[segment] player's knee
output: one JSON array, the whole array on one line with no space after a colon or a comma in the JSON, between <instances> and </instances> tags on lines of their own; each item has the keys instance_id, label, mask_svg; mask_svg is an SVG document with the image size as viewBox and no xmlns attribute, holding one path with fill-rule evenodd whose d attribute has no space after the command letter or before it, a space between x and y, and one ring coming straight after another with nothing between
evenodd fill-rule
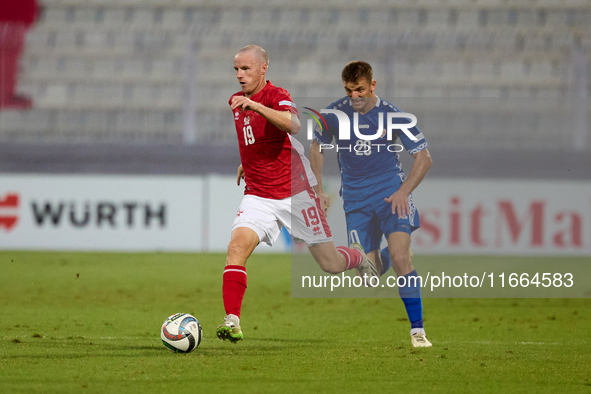
<instances>
[{"instance_id":1,"label":"player's knee","mask_svg":"<svg viewBox=\"0 0 591 394\"><path fill-rule=\"evenodd\" d=\"M390 253L391 260L393 265L394 264L400 266L410 263L410 257L409 250L407 249L403 249L399 250L395 250Z\"/></svg>"},{"instance_id":2,"label":"player's knee","mask_svg":"<svg viewBox=\"0 0 591 394\"><path fill-rule=\"evenodd\" d=\"M227 262L230 264L237 263L237 262L245 260L244 256L247 252L247 247L240 243L231 241L228 245L227 252Z\"/></svg>"}]
</instances>

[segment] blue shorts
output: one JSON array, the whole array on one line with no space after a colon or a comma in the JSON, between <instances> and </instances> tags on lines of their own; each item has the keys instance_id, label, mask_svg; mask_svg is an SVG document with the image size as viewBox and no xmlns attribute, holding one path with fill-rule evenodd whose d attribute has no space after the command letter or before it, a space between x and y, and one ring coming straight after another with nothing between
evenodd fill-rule
<instances>
[{"instance_id":1,"label":"blue shorts","mask_svg":"<svg viewBox=\"0 0 591 394\"><path fill-rule=\"evenodd\" d=\"M379 251L383 235L387 239L390 234L396 232L404 232L409 234L420 227L420 223L418 211L414 205L411 194L409 197L409 215L404 218L398 218L398 214L392 214L391 203L385 202L383 196L366 201L345 202L344 207L346 216L347 230L349 239L349 243L355 242L360 243L366 252L370 252L378 249Z\"/></svg>"}]
</instances>

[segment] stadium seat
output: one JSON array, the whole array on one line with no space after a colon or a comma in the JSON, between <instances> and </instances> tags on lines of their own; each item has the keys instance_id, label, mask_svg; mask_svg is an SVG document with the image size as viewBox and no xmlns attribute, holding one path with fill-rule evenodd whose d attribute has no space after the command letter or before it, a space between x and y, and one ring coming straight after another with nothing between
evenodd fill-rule
<instances>
[{"instance_id":1,"label":"stadium seat","mask_svg":"<svg viewBox=\"0 0 591 394\"><path fill-rule=\"evenodd\" d=\"M102 9L93 7L77 7L74 12L74 18L73 25L77 26L86 27L91 26L96 23L97 19L97 13L103 12L103 19L104 17L104 13Z\"/></svg>"},{"instance_id":2,"label":"stadium seat","mask_svg":"<svg viewBox=\"0 0 591 394\"><path fill-rule=\"evenodd\" d=\"M78 31L72 29L68 30L64 30L56 31L49 34L54 36L53 40L50 37L49 43L51 45L58 51L62 51L67 49L72 50L76 48L78 43L77 38Z\"/></svg>"},{"instance_id":3,"label":"stadium seat","mask_svg":"<svg viewBox=\"0 0 591 394\"><path fill-rule=\"evenodd\" d=\"M244 19L244 11L231 8L231 9L224 10L221 14L220 24L223 26L243 26L245 22Z\"/></svg>"},{"instance_id":4,"label":"stadium seat","mask_svg":"<svg viewBox=\"0 0 591 394\"><path fill-rule=\"evenodd\" d=\"M485 11L486 13L486 25L493 27L503 27L509 25L509 14L513 10L501 9L489 9Z\"/></svg>"},{"instance_id":5,"label":"stadium seat","mask_svg":"<svg viewBox=\"0 0 591 394\"><path fill-rule=\"evenodd\" d=\"M397 26L411 27L415 27L419 26L419 10L413 9L401 9L396 12L397 18Z\"/></svg>"},{"instance_id":6,"label":"stadium seat","mask_svg":"<svg viewBox=\"0 0 591 394\"><path fill-rule=\"evenodd\" d=\"M539 24L539 17L538 13L533 12L530 10L516 10L517 16L516 21L516 25L519 25L521 27L529 27L534 26Z\"/></svg>"},{"instance_id":7,"label":"stadium seat","mask_svg":"<svg viewBox=\"0 0 591 394\"><path fill-rule=\"evenodd\" d=\"M105 9L102 24L105 28L119 28L126 25L126 9L121 7L110 7Z\"/></svg>"},{"instance_id":8,"label":"stadium seat","mask_svg":"<svg viewBox=\"0 0 591 394\"><path fill-rule=\"evenodd\" d=\"M553 77L553 71L551 63L547 61L543 62L533 63L530 68L529 75L529 79L539 80L540 81L544 81L548 80Z\"/></svg>"},{"instance_id":9,"label":"stadium seat","mask_svg":"<svg viewBox=\"0 0 591 394\"><path fill-rule=\"evenodd\" d=\"M443 62L442 65L442 78L444 82L462 80L467 78L466 65L465 63L455 62Z\"/></svg>"},{"instance_id":10,"label":"stadium seat","mask_svg":"<svg viewBox=\"0 0 591 394\"><path fill-rule=\"evenodd\" d=\"M487 81L493 80L496 76L495 69L495 64L488 62L475 62L472 66L471 71L471 75L472 81L476 82L484 80Z\"/></svg>"},{"instance_id":11,"label":"stadium seat","mask_svg":"<svg viewBox=\"0 0 591 394\"><path fill-rule=\"evenodd\" d=\"M553 28L559 27L563 27L567 25L568 14L566 10L556 9L548 10L546 21L546 25Z\"/></svg>"},{"instance_id":12,"label":"stadium seat","mask_svg":"<svg viewBox=\"0 0 591 394\"><path fill-rule=\"evenodd\" d=\"M475 28L479 25L479 14L478 10L470 9L459 9L457 17L457 26L462 29Z\"/></svg>"},{"instance_id":13,"label":"stadium seat","mask_svg":"<svg viewBox=\"0 0 591 394\"><path fill-rule=\"evenodd\" d=\"M315 61L307 60L305 61L300 61L298 65L298 69L295 78L305 81L314 80L319 80L323 74L321 65Z\"/></svg>"},{"instance_id":14,"label":"stadium seat","mask_svg":"<svg viewBox=\"0 0 591 394\"><path fill-rule=\"evenodd\" d=\"M391 15L389 11L385 10L373 10L368 13L367 24L368 28L372 30L383 30L384 26L388 26L391 21Z\"/></svg>"},{"instance_id":15,"label":"stadium seat","mask_svg":"<svg viewBox=\"0 0 591 394\"><path fill-rule=\"evenodd\" d=\"M39 21L37 28L49 28L62 27L70 22L67 19L68 13L68 9L65 7L46 7L42 14L43 16Z\"/></svg>"},{"instance_id":16,"label":"stadium seat","mask_svg":"<svg viewBox=\"0 0 591 394\"><path fill-rule=\"evenodd\" d=\"M316 9L310 13L309 18L308 25L310 28L314 28L325 27L331 24L331 11L327 9Z\"/></svg>"},{"instance_id":17,"label":"stadium seat","mask_svg":"<svg viewBox=\"0 0 591 394\"><path fill-rule=\"evenodd\" d=\"M89 68L88 63L85 58L65 56L61 56L58 60L57 70L58 74L64 76L69 80L74 79L82 80L86 78L88 74Z\"/></svg>"},{"instance_id":18,"label":"stadium seat","mask_svg":"<svg viewBox=\"0 0 591 394\"><path fill-rule=\"evenodd\" d=\"M115 119L115 130L119 133L128 133L137 131L142 130L146 128L144 117L144 111L138 110L127 110L123 111L117 111Z\"/></svg>"},{"instance_id":19,"label":"stadium seat","mask_svg":"<svg viewBox=\"0 0 591 394\"><path fill-rule=\"evenodd\" d=\"M127 12L131 12L130 20L126 22L126 25L133 28L151 29L153 27L155 20L155 16L153 8L145 8L135 7L127 10Z\"/></svg>"},{"instance_id":20,"label":"stadium seat","mask_svg":"<svg viewBox=\"0 0 591 394\"><path fill-rule=\"evenodd\" d=\"M105 58L101 59L95 59L94 62L92 78L96 80L104 79L119 75L123 67L123 60L116 58Z\"/></svg>"},{"instance_id":21,"label":"stadium seat","mask_svg":"<svg viewBox=\"0 0 591 394\"><path fill-rule=\"evenodd\" d=\"M0 138L5 139L8 133L17 132L21 131L23 124L28 124L23 122L22 115L25 111L10 110L6 110L1 113L0 119Z\"/></svg>"},{"instance_id":22,"label":"stadium seat","mask_svg":"<svg viewBox=\"0 0 591 394\"><path fill-rule=\"evenodd\" d=\"M162 20L161 24L165 27L173 27L177 28L184 27L188 27L190 20L187 16L188 9L183 8L167 8L163 10Z\"/></svg>"},{"instance_id":23,"label":"stadium seat","mask_svg":"<svg viewBox=\"0 0 591 394\"><path fill-rule=\"evenodd\" d=\"M302 22L301 20L302 14L299 9L287 9L281 11L279 23L280 26L285 29L296 29L300 27Z\"/></svg>"},{"instance_id":24,"label":"stadium seat","mask_svg":"<svg viewBox=\"0 0 591 394\"><path fill-rule=\"evenodd\" d=\"M124 66L123 67L119 75L124 80L136 80L144 78L146 63L143 59L131 58L133 59L126 59L120 63Z\"/></svg>"},{"instance_id":25,"label":"stadium seat","mask_svg":"<svg viewBox=\"0 0 591 394\"><path fill-rule=\"evenodd\" d=\"M534 35L529 35L525 37L523 51L526 52L537 52L541 51L545 49L546 40L544 36L540 34L532 34Z\"/></svg>"},{"instance_id":26,"label":"stadium seat","mask_svg":"<svg viewBox=\"0 0 591 394\"><path fill-rule=\"evenodd\" d=\"M450 19L450 14L448 10L434 9L428 11L428 26L434 28L443 28L449 25Z\"/></svg>"},{"instance_id":27,"label":"stadium seat","mask_svg":"<svg viewBox=\"0 0 591 394\"><path fill-rule=\"evenodd\" d=\"M182 86L176 85L177 86L165 84L158 87L158 103L160 107L165 108L181 108L183 103L183 90Z\"/></svg>"},{"instance_id":28,"label":"stadium seat","mask_svg":"<svg viewBox=\"0 0 591 394\"><path fill-rule=\"evenodd\" d=\"M156 59L152 62L151 66L151 70L150 79L154 81L161 81L182 80L184 77L184 71L183 62L181 58L177 58L175 59Z\"/></svg>"},{"instance_id":29,"label":"stadium seat","mask_svg":"<svg viewBox=\"0 0 591 394\"><path fill-rule=\"evenodd\" d=\"M524 74L524 65L520 62L506 62L501 65L500 72L502 80L506 82L518 82L523 80Z\"/></svg>"}]
</instances>

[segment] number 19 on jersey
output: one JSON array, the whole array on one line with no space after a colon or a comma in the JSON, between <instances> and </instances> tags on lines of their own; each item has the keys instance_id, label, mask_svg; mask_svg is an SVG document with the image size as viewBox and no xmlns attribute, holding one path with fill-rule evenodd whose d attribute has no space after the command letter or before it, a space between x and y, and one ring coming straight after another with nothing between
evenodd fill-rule
<instances>
[{"instance_id":1,"label":"number 19 on jersey","mask_svg":"<svg viewBox=\"0 0 591 394\"><path fill-rule=\"evenodd\" d=\"M254 135L253 132L251 125L248 125L243 127L244 137L245 145L250 145L254 143L255 141Z\"/></svg>"}]
</instances>

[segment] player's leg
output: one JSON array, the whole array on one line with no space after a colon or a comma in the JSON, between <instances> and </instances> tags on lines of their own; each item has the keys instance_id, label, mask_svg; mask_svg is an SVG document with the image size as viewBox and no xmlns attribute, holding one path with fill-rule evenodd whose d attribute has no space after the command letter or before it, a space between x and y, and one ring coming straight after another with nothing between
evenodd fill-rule
<instances>
[{"instance_id":1,"label":"player's leg","mask_svg":"<svg viewBox=\"0 0 591 394\"><path fill-rule=\"evenodd\" d=\"M241 308L247 285L246 261L260 242L272 244L279 234L280 229L273 215L273 208L269 206L269 201L253 196L245 196L241 204L233 225L231 238L228 248L226 264L223 275L223 298L226 315L223 323L217 328L216 335L223 340L229 340L234 343L244 338L240 326Z\"/></svg>"},{"instance_id":2,"label":"player's leg","mask_svg":"<svg viewBox=\"0 0 591 394\"><path fill-rule=\"evenodd\" d=\"M357 244L353 244L348 247L342 246L336 247L332 241L327 241L317 244L307 244L312 255L321 268L326 272L333 274L337 274L352 269L356 269L363 278L364 274L368 279L366 285L369 285L372 277L378 277L376 268L372 261L368 258L361 247ZM375 279L372 281L375 283Z\"/></svg>"},{"instance_id":3,"label":"player's leg","mask_svg":"<svg viewBox=\"0 0 591 394\"><path fill-rule=\"evenodd\" d=\"M414 347L430 347L431 343L426 339L423 323L423 311L420 287L421 285L419 276L412 263L411 240L411 232L420 226L418 211L412 202L412 197L409 197L409 216L400 219L397 214L391 214L391 205L387 203L378 206L378 219L380 227L386 237L391 265L397 276L400 297L404 304L411 326L411 339Z\"/></svg>"},{"instance_id":4,"label":"player's leg","mask_svg":"<svg viewBox=\"0 0 591 394\"><path fill-rule=\"evenodd\" d=\"M334 274L340 273L350 269L357 269L365 273L368 277L377 276L377 272L373 263L365 254L361 247L348 247L342 246L336 247L332 241L332 235L323 211L320 207L319 200L311 188L292 197L292 205L289 219L282 222L290 229L295 240L306 243L312 255L321 268L326 272Z\"/></svg>"},{"instance_id":5,"label":"player's leg","mask_svg":"<svg viewBox=\"0 0 591 394\"><path fill-rule=\"evenodd\" d=\"M378 252L380 243L382 237L382 233L379 227L375 212L370 205L360 204L359 202L345 203L345 214L350 248L356 245L367 253L368 258L373 262L377 272L379 281L379 274L382 269L382 263ZM363 276L363 273L357 268L357 276ZM377 285L378 281L373 284Z\"/></svg>"},{"instance_id":6,"label":"player's leg","mask_svg":"<svg viewBox=\"0 0 591 394\"><path fill-rule=\"evenodd\" d=\"M382 276L390 269L391 265L391 260L390 253L388 247L388 245L380 250L380 254L379 254L381 261L381 267L382 267L380 276L381 275ZM413 255L413 251L411 246L409 249L409 255L412 262Z\"/></svg>"},{"instance_id":7,"label":"player's leg","mask_svg":"<svg viewBox=\"0 0 591 394\"><path fill-rule=\"evenodd\" d=\"M411 339L414 347L430 347L431 343L427 340L423 323L423 314L422 301L420 287L420 279L412 264L410 249L410 233L403 231L396 231L388 234L388 246L392 267L398 276L397 281L400 297L404 304L411 326Z\"/></svg>"}]
</instances>

